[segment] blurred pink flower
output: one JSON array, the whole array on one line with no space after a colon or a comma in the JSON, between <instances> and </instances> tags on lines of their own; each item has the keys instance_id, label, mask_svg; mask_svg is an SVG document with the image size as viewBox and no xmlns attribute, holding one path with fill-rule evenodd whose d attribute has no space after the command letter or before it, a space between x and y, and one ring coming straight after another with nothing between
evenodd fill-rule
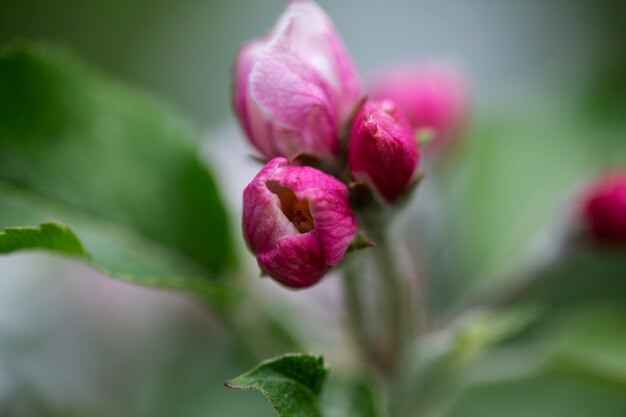
<instances>
[{"instance_id":1,"label":"blurred pink flower","mask_svg":"<svg viewBox=\"0 0 626 417\"><path fill-rule=\"evenodd\" d=\"M378 99L390 99L395 101L405 113L415 130L420 131L434 135L432 139L434 143L443 143L458 136L460 130L468 112L468 89L466 83L459 73L450 67L440 64L428 64L422 66L412 65L395 67L385 70L375 77L372 86L372 97Z\"/></svg>"},{"instance_id":2,"label":"blurred pink flower","mask_svg":"<svg viewBox=\"0 0 626 417\"><path fill-rule=\"evenodd\" d=\"M353 175L357 180L366 179L370 180L383 197L388 201L393 201L403 194L412 180L419 161L419 153L413 129L399 107L392 100L366 101L356 116L351 130L349 146L349 161Z\"/></svg>"},{"instance_id":3,"label":"blurred pink flower","mask_svg":"<svg viewBox=\"0 0 626 417\"><path fill-rule=\"evenodd\" d=\"M270 161L244 190L242 219L244 236L249 247L256 254L258 264L263 271L279 282L291 288L307 287L317 283L330 268L338 264L356 235L356 221L349 204L347 187L338 180L311 167L291 166L285 158L279 157Z\"/></svg>"},{"instance_id":4,"label":"blurred pink flower","mask_svg":"<svg viewBox=\"0 0 626 417\"><path fill-rule=\"evenodd\" d=\"M360 98L360 83L355 69L329 17L312 0L292 0L274 26L264 38L251 40L241 47L236 58L234 72L234 108L247 136L262 155L268 158L279 156L291 158L301 154L324 158L334 158L339 151L338 133Z\"/></svg>"},{"instance_id":5,"label":"blurred pink flower","mask_svg":"<svg viewBox=\"0 0 626 417\"><path fill-rule=\"evenodd\" d=\"M581 205L580 209L581 217L585 229L596 242L603 244L613 244L626 247L626 171L617 171L606 175L598 179L585 190L581 199Z\"/></svg>"}]
</instances>

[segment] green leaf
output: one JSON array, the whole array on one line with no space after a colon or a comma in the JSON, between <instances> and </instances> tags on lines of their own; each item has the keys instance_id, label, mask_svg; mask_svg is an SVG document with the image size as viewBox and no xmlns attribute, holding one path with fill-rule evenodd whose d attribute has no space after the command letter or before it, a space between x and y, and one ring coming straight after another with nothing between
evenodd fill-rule
<instances>
[{"instance_id":1,"label":"green leaf","mask_svg":"<svg viewBox=\"0 0 626 417\"><path fill-rule=\"evenodd\" d=\"M470 299L504 281L513 274L516 268L524 268L533 252L533 245L549 238L548 233L563 224L565 215L573 206L580 187L609 167L621 165L626 158L625 124L618 127L586 120L567 106L555 106L549 100L505 108L486 114L472 129L472 134L458 151L464 151L452 156L429 177L430 183L438 187L442 200L439 204L445 217L428 238L438 275L433 281L434 304L442 311L456 299ZM587 280L592 283L599 274L594 272L586 272L595 278Z\"/></svg>"},{"instance_id":2,"label":"green leaf","mask_svg":"<svg viewBox=\"0 0 626 417\"><path fill-rule=\"evenodd\" d=\"M105 78L65 51L48 46L25 44L0 50L0 227L7 228L43 224L41 228L9 229L4 232L4 254L19 250L40 249L88 257L95 267L114 277L141 284L209 291L216 279L232 266L234 258L227 214L211 175L199 157L197 134L178 116L146 95ZM51 226L48 222L60 223L67 226Z\"/></svg>"},{"instance_id":3,"label":"green leaf","mask_svg":"<svg viewBox=\"0 0 626 417\"><path fill-rule=\"evenodd\" d=\"M288 354L283 356L263 362L255 368L226 383L228 387L238 389L256 389L265 395L271 402L280 417L320 417L319 398L327 373L322 357L303 354Z\"/></svg>"},{"instance_id":4,"label":"green leaf","mask_svg":"<svg viewBox=\"0 0 626 417\"><path fill-rule=\"evenodd\" d=\"M455 416L539 415L598 416L616 417L626 415L626 360L624 353L626 346L626 310L622 300L616 298L612 301L582 302L544 317L542 327L488 353L479 361L459 375L466 377L464 386L450 415Z\"/></svg>"},{"instance_id":5,"label":"green leaf","mask_svg":"<svg viewBox=\"0 0 626 417\"><path fill-rule=\"evenodd\" d=\"M620 248L607 249L595 248L588 248L589 250L576 254L543 273L539 279L535 281L519 299L518 303L543 303L552 310L564 308L584 302L618 299L626 300L626 280L622 279L626 276L626 258Z\"/></svg>"},{"instance_id":6,"label":"green leaf","mask_svg":"<svg viewBox=\"0 0 626 417\"><path fill-rule=\"evenodd\" d=\"M368 248L377 246L377 243L372 241L361 235L357 235L348 248L347 252L353 252Z\"/></svg>"},{"instance_id":7,"label":"green leaf","mask_svg":"<svg viewBox=\"0 0 626 417\"><path fill-rule=\"evenodd\" d=\"M17 250L32 249L43 249L64 254L73 255L84 257L88 256L85 251L81 243L74 233L68 228L58 224L52 223L45 223L38 227L27 227L5 228L0 234L0 253L10 253Z\"/></svg>"},{"instance_id":8,"label":"green leaf","mask_svg":"<svg viewBox=\"0 0 626 417\"><path fill-rule=\"evenodd\" d=\"M575 379L580 379L626 392L626 357L624 353L626 349L626 308L622 299L616 298L612 300L606 300L587 303L580 303L570 309L564 310L541 333L550 348L551 357L546 367L550 373Z\"/></svg>"},{"instance_id":9,"label":"green leaf","mask_svg":"<svg viewBox=\"0 0 626 417\"><path fill-rule=\"evenodd\" d=\"M547 376L507 380L475 386L463 392L459 400L451 411L445 415L451 417L499 417L504 415L511 417L544 416L593 417L621 417L626 415L626 397L623 392L607 389L573 380Z\"/></svg>"},{"instance_id":10,"label":"green leaf","mask_svg":"<svg viewBox=\"0 0 626 417\"><path fill-rule=\"evenodd\" d=\"M322 405L325 417L379 417L383 416L379 402L372 384L365 379L351 378L341 378L333 377L329 382L328 386L324 390L322 397Z\"/></svg>"}]
</instances>

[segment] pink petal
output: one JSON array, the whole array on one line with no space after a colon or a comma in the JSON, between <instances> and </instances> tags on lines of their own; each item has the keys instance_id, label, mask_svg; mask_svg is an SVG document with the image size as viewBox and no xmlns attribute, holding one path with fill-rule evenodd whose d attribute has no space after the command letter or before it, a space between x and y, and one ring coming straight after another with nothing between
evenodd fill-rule
<instances>
[{"instance_id":1,"label":"pink petal","mask_svg":"<svg viewBox=\"0 0 626 417\"><path fill-rule=\"evenodd\" d=\"M314 231L309 233L290 236L277 242L277 245L270 251L259 254L257 259L258 263L262 270L275 279L285 285L293 288L297 288L310 286L316 283L324 276L328 269Z\"/></svg>"},{"instance_id":2,"label":"pink petal","mask_svg":"<svg viewBox=\"0 0 626 417\"><path fill-rule=\"evenodd\" d=\"M400 109L395 103L389 100L369 101L365 103L354 121L350 137L349 152L349 159L352 172L357 179L367 178L372 181L379 193L388 201L394 201L403 194L412 179L418 164L419 155L413 130Z\"/></svg>"},{"instance_id":3,"label":"pink petal","mask_svg":"<svg viewBox=\"0 0 626 417\"><path fill-rule=\"evenodd\" d=\"M244 207L242 223L245 238L251 250L256 254L259 265L265 272L285 285L293 287L300 287L314 284L324 275L329 268L339 263L356 234L356 222L349 203L347 187L336 179L314 168L289 165L285 158L275 158L269 162L244 190ZM277 189L289 189L301 205L304 201L312 221L312 229L297 229L283 211Z\"/></svg>"},{"instance_id":4,"label":"pink petal","mask_svg":"<svg viewBox=\"0 0 626 417\"><path fill-rule=\"evenodd\" d=\"M298 56L277 51L272 51L263 54L254 67L250 76L251 92L253 98L268 117L287 129L301 133L301 138L304 142L303 148L320 150L318 153L335 154L337 149L336 124L333 104L324 84L317 73L302 61Z\"/></svg>"},{"instance_id":5,"label":"pink petal","mask_svg":"<svg viewBox=\"0 0 626 417\"><path fill-rule=\"evenodd\" d=\"M307 200L315 223L315 230L323 252L325 263L330 266L334 266L338 264L356 235L356 221L349 203L347 186L334 178L310 167L295 167L289 166L284 168L283 174L279 180L281 186L291 189L300 200Z\"/></svg>"},{"instance_id":6,"label":"pink petal","mask_svg":"<svg viewBox=\"0 0 626 417\"><path fill-rule=\"evenodd\" d=\"M430 63L422 66L404 66L388 69L382 72L376 77L372 87L372 97L376 99L390 99L396 102L405 113L415 129L431 129L436 135L436 140L444 140L457 134L467 115L468 109L468 90L465 80L456 70L443 64Z\"/></svg>"},{"instance_id":7,"label":"pink petal","mask_svg":"<svg viewBox=\"0 0 626 417\"><path fill-rule=\"evenodd\" d=\"M283 158L275 158L267 164L244 190L243 197L243 207L242 224L245 238L252 251L258 253L272 249L278 240L297 233L294 226L284 215L281 209L281 203L277 195L269 191L264 181L270 179L288 161Z\"/></svg>"},{"instance_id":8,"label":"pink petal","mask_svg":"<svg viewBox=\"0 0 626 417\"><path fill-rule=\"evenodd\" d=\"M236 55L234 70L233 85L233 106L240 122L249 138L253 138L255 136L250 125L249 98L248 99L249 81L249 77L253 66L263 47L260 41L254 40L240 47Z\"/></svg>"},{"instance_id":9,"label":"pink petal","mask_svg":"<svg viewBox=\"0 0 626 417\"><path fill-rule=\"evenodd\" d=\"M581 199L580 210L583 223L593 239L600 243L607 244L617 244L626 247L626 171L618 171L603 176L590 186Z\"/></svg>"}]
</instances>

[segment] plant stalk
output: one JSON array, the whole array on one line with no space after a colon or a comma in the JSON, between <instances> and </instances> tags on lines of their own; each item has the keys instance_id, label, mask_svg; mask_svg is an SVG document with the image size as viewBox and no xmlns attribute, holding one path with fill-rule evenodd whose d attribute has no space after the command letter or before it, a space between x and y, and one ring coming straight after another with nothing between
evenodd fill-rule
<instances>
[{"instance_id":1,"label":"plant stalk","mask_svg":"<svg viewBox=\"0 0 626 417\"><path fill-rule=\"evenodd\" d=\"M385 306L387 317L388 334L390 343L390 361L391 369L395 369L395 364L397 360L404 352L406 345L408 333L407 324L407 296L401 275L399 274L398 267L392 255L390 246L386 241L380 240L378 247L374 248L373 253L373 260L376 266L383 289Z\"/></svg>"}]
</instances>

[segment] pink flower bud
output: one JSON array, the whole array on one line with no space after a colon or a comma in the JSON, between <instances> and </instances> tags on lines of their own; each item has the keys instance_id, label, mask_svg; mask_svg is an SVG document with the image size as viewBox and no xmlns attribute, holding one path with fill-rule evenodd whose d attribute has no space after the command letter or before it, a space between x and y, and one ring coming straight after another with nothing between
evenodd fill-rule
<instances>
[{"instance_id":1,"label":"pink flower bud","mask_svg":"<svg viewBox=\"0 0 626 417\"><path fill-rule=\"evenodd\" d=\"M364 179L370 180L382 196L388 201L393 201L403 194L412 180L418 164L419 154L414 132L400 108L393 101L387 100L365 102L356 117L351 130L348 156L353 175L357 180Z\"/></svg>"},{"instance_id":2,"label":"pink flower bud","mask_svg":"<svg viewBox=\"0 0 626 417\"><path fill-rule=\"evenodd\" d=\"M395 101L405 113L414 129L430 132L433 136L434 143L445 141L456 136L465 120L468 106L468 90L465 82L459 74L451 68L441 65L430 64L425 66L409 66L392 68L381 73L375 80L372 87L372 97L380 99L388 98Z\"/></svg>"},{"instance_id":3,"label":"pink flower bud","mask_svg":"<svg viewBox=\"0 0 626 417\"><path fill-rule=\"evenodd\" d=\"M279 156L291 157L302 154L325 158L335 157L339 151L338 132L360 98L360 88L357 73L328 16L312 0L292 0L271 30L264 38L253 40L241 47L235 60L234 89L234 107L240 122L252 144L267 158Z\"/></svg>"},{"instance_id":4,"label":"pink flower bud","mask_svg":"<svg viewBox=\"0 0 626 417\"><path fill-rule=\"evenodd\" d=\"M313 168L289 165L285 158L279 157L271 160L245 189L243 196L243 232L248 245L256 255L260 268L271 277L288 287L297 288L310 286L318 282L330 268L338 264L356 235L356 221L348 201L348 190L344 184L332 177Z\"/></svg>"},{"instance_id":5,"label":"pink flower bud","mask_svg":"<svg viewBox=\"0 0 626 417\"><path fill-rule=\"evenodd\" d=\"M585 229L596 242L603 244L626 246L626 170L609 174L599 179L586 190L581 200L581 218Z\"/></svg>"}]
</instances>

